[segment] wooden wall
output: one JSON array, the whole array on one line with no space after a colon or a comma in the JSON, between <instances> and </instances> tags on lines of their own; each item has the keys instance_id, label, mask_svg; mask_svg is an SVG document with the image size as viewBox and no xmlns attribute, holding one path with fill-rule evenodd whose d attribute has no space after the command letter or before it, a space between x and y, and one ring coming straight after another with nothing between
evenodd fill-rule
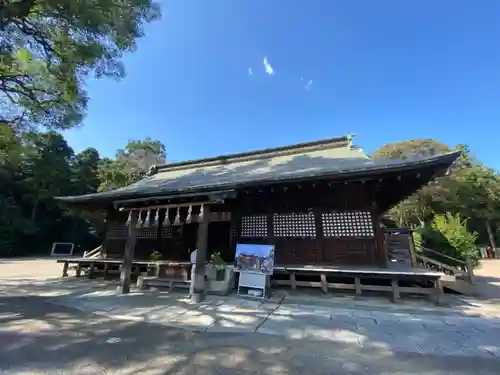
<instances>
[{"instance_id":1,"label":"wooden wall","mask_svg":"<svg viewBox=\"0 0 500 375\"><path fill-rule=\"evenodd\" d=\"M240 196L235 206L233 226L237 228L234 243L262 243L275 245L275 264L286 265L322 264L327 265L375 265L384 266L386 262L385 252L380 238L379 214L373 199L374 193L373 184L357 182L346 184L312 184L289 187L285 189L272 189L265 191L249 191Z\"/></svg>"},{"instance_id":2,"label":"wooden wall","mask_svg":"<svg viewBox=\"0 0 500 375\"><path fill-rule=\"evenodd\" d=\"M223 204L212 207L212 221L209 225L208 236L208 245L209 253L218 251L226 261L233 261L237 243L275 244L275 263L293 265L313 264L336 265L385 265L386 259L379 223L379 213L374 199L376 191L370 182L353 182L336 184L320 183L285 186L239 191L237 198L230 200ZM160 225L155 228L143 228L139 230L136 248L136 259L147 259L152 250L158 250L167 260L188 260L190 250L196 246L196 212L193 212L193 223L163 228L161 224L166 214L163 209L160 213ZM126 235L126 213L110 214L110 226L105 246L109 257L122 257ZM174 221L176 212L170 209L169 216L170 222ZM187 214L187 208L183 208L180 215L183 222Z\"/></svg>"}]
</instances>

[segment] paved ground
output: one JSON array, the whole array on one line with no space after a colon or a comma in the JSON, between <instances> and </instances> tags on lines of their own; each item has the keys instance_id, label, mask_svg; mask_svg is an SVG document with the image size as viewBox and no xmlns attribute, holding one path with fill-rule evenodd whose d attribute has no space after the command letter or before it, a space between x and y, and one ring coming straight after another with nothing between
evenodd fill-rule
<instances>
[{"instance_id":1,"label":"paved ground","mask_svg":"<svg viewBox=\"0 0 500 375\"><path fill-rule=\"evenodd\" d=\"M500 304L500 259L496 259L492 260L483 260L480 267L475 271L476 279L476 283L479 291L482 296L490 300L495 300Z\"/></svg>"},{"instance_id":2,"label":"paved ground","mask_svg":"<svg viewBox=\"0 0 500 375\"><path fill-rule=\"evenodd\" d=\"M412 304L398 305L345 298L301 301L289 298L284 301L277 299L265 304L244 301L238 298L213 298L201 306L192 305L176 294L155 293L135 294L119 297L112 294L114 286L109 283L53 280L44 279L40 269L36 270L36 280L26 278L27 271L15 273L12 264L0 262L0 299L0 374L39 374L43 373L92 374L286 374L453 374L498 374L500 366L500 318L498 306L472 300L450 309ZM54 266L55 276L59 275L60 269ZM478 317L465 316L472 313Z\"/></svg>"},{"instance_id":3,"label":"paved ground","mask_svg":"<svg viewBox=\"0 0 500 375\"><path fill-rule=\"evenodd\" d=\"M15 296L11 292L9 297L0 293L0 374L18 375L23 374L111 374L130 375L134 374L205 375L266 374L273 375L334 374L338 375L357 374L386 375L394 374L465 375L497 375L500 361L490 358L446 357L439 355L420 355L388 351L384 349L363 347L357 345L335 343L318 339L309 341L289 339L256 333L199 333L150 323L115 320L47 303L45 298L32 295Z\"/></svg>"},{"instance_id":4,"label":"paved ground","mask_svg":"<svg viewBox=\"0 0 500 375\"><path fill-rule=\"evenodd\" d=\"M418 305L397 305L379 302L369 304L370 299L361 299L353 308L342 298L331 298L322 305L314 304L314 299L299 304L277 298L264 302L233 297L208 297L206 302L200 305L192 304L180 293L138 292L123 296L115 296L116 283L110 282L67 279L47 281L17 280L8 280L0 283L4 295L30 295L46 298L47 302L115 319L149 323L166 327L172 327L214 333L258 333L294 339L329 342L335 344L347 345L352 348L378 349L394 352L462 357L500 358L500 310L495 310L483 316L466 316L459 310L431 307L423 309ZM485 310L484 306L475 309Z\"/></svg>"}]
</instances>

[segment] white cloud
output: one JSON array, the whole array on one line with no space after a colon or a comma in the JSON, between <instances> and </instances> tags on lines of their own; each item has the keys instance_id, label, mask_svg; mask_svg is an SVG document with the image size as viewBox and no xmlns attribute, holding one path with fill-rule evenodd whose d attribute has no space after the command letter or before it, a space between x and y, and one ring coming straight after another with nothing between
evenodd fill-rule
<instances>
[{"instance_id":1,"label":"white cloud","mask_svg":"<svg viewBox=\"0 0 500 375\"><path fill-rule=\"evenodd\" d=\"M268 56L264 57L263 63L265 70L268 75L272 75L274 74L274 70L270 63L268 61L267 57Z\"/></svg>"},{"instance_id":2,"label":"white cloud","mask_svg":"<svg viewBox=\"0 0 500 375\"><path fill-rule=\"evenodd\" d=\"M306 85L305 88L307 90L309 90L312 85L313 81L311 80L309 80Z\"/></svg>"},{"instance_id":3,"label":"white cloud","mask_svg":"<svg viewBox=\"0 0 500 375\"><path fill-rule=\"evenodd\" d=\"M248 68L248 73L250 76L254 74L253 73L252 68Z\"/></svg>"}]
</instances>

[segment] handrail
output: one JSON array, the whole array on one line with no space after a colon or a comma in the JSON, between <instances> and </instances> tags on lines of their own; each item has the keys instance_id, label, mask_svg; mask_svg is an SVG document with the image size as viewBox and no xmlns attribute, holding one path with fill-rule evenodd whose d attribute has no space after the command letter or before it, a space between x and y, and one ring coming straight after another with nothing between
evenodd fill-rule
<instances>
[{"instance_id":1,"label":"handrail","mask_svg":"<svg viewBox=\"0 0 500 375\"><path fill-rule=\"evenodd\" d=\"M469 261L465 262L459 260L452 257L446 256L446 257L454 260L460 263L460 264L463 269L463 272L460 268L448 265L444 263L438 261L434 259L417 252L415 255L416 257L425 262L433 264L444 269L450 270L455 273L466 272L467 276L466 280L472 284L473 280L474 272L472 262ZM427 249L437 254L442 255L436 251L432 251L431 249Z\"/></svg>"},{"instance_id":2,"label":"handrail","mask_svg":"<svg viewBox=\"0 0 500 375\"><path fill-rule=\"evenodd\" d=\"M101 243L101 245L94 249L87 252L88 251L84 252L83 258L91 258L99 254L102 250L103 246Z\"/></svg>"},{"instance_id":3,"label":"handrail","mask_svg":"<svg viewBox=\"0 0 500 375\"><path fill-rule=\"evenodd\" d=\"M467 262L461 260L450 256L429 248L422 247L422 251L423 250L427 252L430 252L444 258L449 259L453 261L462 265L467 265Z\"/></svg>"},{"instance_id":4,"label":"handrail","mask_svg":"<svg viewBox=\"0 0 500 375\"><path fill-rule=\"evenodd\" d=\"M421 260L435 265L453 272L456 273L461 271L457 269L457 268L438 261L432 258L430 258L420 254L416 254L417 257Z\"/></svg>"},{"instance_id":5,"label":"handrail","mask_svg":"<svg viewBox=\"0 0 500 375\"><path fill-rule=\"evenodd\" d=\"M408 234L412 232L413 230L409 228L384 228L384 231L387 233L401 233Z\"/></svg>"}]
</instances>

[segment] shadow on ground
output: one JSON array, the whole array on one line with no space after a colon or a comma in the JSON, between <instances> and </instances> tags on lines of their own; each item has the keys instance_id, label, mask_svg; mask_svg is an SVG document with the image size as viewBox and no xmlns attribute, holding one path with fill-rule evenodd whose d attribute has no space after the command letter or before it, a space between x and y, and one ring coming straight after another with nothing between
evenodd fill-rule
<instances>
[{"instance_id":1,"label":"shadow on ground","mask_svg":"<svg viewBox=\"0 0 500 375\"><path fill-rule=\"evenodd\" d=\"M47 304L43 297L29 296L0 297L0 368L10 374L25 370L45 372L127 374L202 374L206 375L243 374L295 375L304 374L364 374L383 375L406 373L413 374L498 374L499 361L485 358L450 358L427 355L413 355L390 352L384 349L367 348L318 340L308 342L255 333L223 333L195 332L149 323L111 320L107 318L75 311L64 307Z\"/></svg>"}]
</instances>

